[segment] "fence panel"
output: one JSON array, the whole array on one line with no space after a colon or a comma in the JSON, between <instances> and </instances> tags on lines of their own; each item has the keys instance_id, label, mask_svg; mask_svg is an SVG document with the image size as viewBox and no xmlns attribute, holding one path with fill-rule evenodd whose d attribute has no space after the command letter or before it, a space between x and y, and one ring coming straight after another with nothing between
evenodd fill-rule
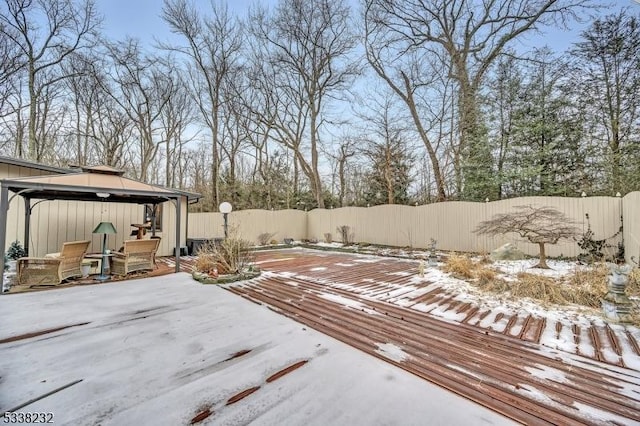
<instances>
[{"instance_id":1,"label":"fence panel","mask_svg":"<svg viewBox=\"0 0 640 426\"><path fill-rule=\"evenodd\" d=\"M437 247L444 250L479 253L488 252L508 242L517 246L527 254L537 256L539 247L512 233L493 237L477 235L474 231L481 221L487 220L498 214L511 212L519 205L549 206L557 209L573 221L583 234L590 226L595 239L609 238L607 242L613 246L608 252L615 253L615 245L624 238L620 230L624 202L624 215L630 219L625 224L625 241L628 245L627 255L640 256L640 225L633 221L632 213L640 209L640 192L628 194L624 199L617 197L523 197L484 203L453 201L420 206L384 205L369 207L349 207L330 209L315 209L309 212L294 210L273 211L251 210L232 212L229 217L230 226L237 226L242 237L251 241L257 241L257 236L263 232L275 233L274 238L280 241L284 238L324 240L325 234L331 233L333 241L341 241L337 227L345 225L349 226L355 241L403 247L427 248L432 238L437 241ZM218 213L191 213L189 219L189 237L218 237L222 235L222 215ZM581 251L573 239L545 247L549 256L577 256Z\"/></svg>"}]
</instances>

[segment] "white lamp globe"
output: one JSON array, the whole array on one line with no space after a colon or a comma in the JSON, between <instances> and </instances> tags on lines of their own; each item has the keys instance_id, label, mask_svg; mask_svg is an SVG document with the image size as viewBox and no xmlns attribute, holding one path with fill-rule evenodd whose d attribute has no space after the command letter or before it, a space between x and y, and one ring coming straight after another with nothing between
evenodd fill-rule
<instances>
[{"instance_id":1,"label":"white lamp globe","mask_svg":"<svg viewBox=\"0 0 640 426\"><path fill-rule=\"evenodd\" d=\"M230 213L232 210L233 209L231 204L228 202L222 202L219 206L219 211L224 214Z\"/></svg>"}]
</instances>

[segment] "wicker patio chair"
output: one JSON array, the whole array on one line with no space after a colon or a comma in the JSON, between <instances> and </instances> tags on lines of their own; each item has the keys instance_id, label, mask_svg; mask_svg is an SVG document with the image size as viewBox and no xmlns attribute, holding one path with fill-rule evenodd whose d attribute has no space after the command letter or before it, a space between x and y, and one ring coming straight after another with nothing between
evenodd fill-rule
<instances>
[{"instance_id":1,"label":"wicker patio chair","mask_svg":"<svg viewBox=\"0 0 640 426\"><path fill-rule=\"evenodd\" d=\"M128 273L140 270L154 270L155 255L160 241L159 239L143 239L141 240L130 240L124 241L123 251L112 253L111 266L111 273L117 275L127 275Z\"/></svg>"},{"instance_id":2,"label":"wicker patio chair","mask_svg":"<svg viewBox=\"0 0 640 426\"><path fill-rule=\"evenodd\" d=\"M63 243L62 251L44 258L26 257L18 259L17 266L17 272L18 284L30 286L43 284L56 285L69 278L82 276L81 265L84 257L91 242L87 240Z\"/></svg>"}]
</instances>

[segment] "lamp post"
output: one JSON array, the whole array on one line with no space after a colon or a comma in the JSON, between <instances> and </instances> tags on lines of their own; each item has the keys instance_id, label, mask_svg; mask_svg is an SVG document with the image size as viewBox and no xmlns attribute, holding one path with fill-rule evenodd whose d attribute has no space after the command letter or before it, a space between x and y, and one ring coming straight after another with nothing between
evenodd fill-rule
<instances>
[{"instance_id":1,"label":"lamp post","mask_svg":"<svg viewBox=\"0 0 640 426\"><path fill-rule=\"evenodd\" d=\"M223 214L224 226L224 231L225 239L229 238L228 237L228 215L232 210L233 209L232 205L228 202L222 202L219 206L219 211Z\"/></svg>"}]
</instances>

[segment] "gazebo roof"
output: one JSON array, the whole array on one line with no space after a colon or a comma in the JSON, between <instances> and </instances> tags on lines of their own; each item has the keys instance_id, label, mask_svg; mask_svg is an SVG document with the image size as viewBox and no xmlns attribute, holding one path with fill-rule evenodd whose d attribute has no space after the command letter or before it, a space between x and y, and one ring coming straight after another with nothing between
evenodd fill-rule
<instances>
[{"instance_id":1,"label":"gazebo roof","mask_svg":"<svg viewBox=\"0 0 640 426\"><path fill-rule=\"evenodd\" d=\"M123 171L106 166L82 167L83 172L58 175L49 175L2 180L2 186L6 187L11 191L30 199L99 201L104 200L111 202L134 203L142 204L163 202L169 199L174 199L179 196L185 196L189 199L196 199L201 197L197 194L166 188L123 177Z\"/></svg>"}]
</instances>

